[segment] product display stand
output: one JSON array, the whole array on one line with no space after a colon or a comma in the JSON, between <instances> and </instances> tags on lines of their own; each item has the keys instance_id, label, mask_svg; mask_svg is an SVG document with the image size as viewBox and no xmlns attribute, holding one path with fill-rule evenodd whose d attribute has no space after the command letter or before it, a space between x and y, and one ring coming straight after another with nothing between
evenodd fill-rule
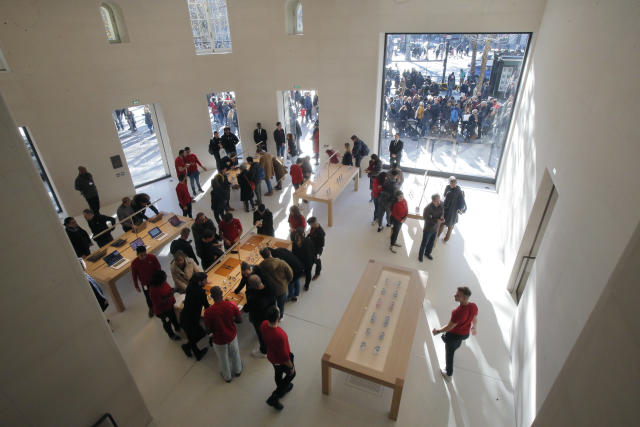
<instances>
[{"instance_id":1,"label":"product display stand","mask_svg":"<svg viewBox=\"0 0 640 427\"><path fill-rule=\"evenodd\" d=\"M394 389L389 419L397 419L410 353L418 320L425 294L428 274L424 271L407 268L370 260L333 336L321 360L322 370L322 392L328 395L331 391L331 367Z\"/></svg>"}]
</instances>

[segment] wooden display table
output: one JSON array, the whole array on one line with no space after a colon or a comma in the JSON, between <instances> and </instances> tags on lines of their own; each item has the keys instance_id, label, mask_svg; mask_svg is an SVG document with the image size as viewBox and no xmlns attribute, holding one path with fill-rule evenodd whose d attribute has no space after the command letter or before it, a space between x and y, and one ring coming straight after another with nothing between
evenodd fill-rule
<instances>
[{"instance_id":1,"label":"wooden display table","mask_svg":"<svg viewBox=\"0 0 640 427\"><path fill-rule=\"evenodd\" d=\"M145 221L146 227L137 233L132 230L125 233L116 239L122 239L127 241L121 247L115 247L108 245L101 249L107 248L107 255L117 250L128 261L123 267L116 269L109 267L103 259L92 262L85 260L87 273L100 283L108 287L113 301L118 312L124 311L125 307L116 285L116 281L131 271L131 261L136 258L136 251L131 248L130 243L137 239L138 237L142 239L149 254L156 251L172 241L179 235L181 228L192 226L193 220L187 217L178 216L183 223L176 227L170 224L167 220L175 214L162 212L163 216L161 220L156 223ZM148 232L156 226L167 236L160 240L151 238Z\"/></svg>"},{"instance_id":2,"label":"wooden display table","mask_svg":"<svg viewBox=\"0 0 640 427\"><path fill-rule=\"evenodd\" d=\"M241 271L241 264L243 261L253 265L259 264L263 259L258 252L265 247L275 248L279 247L291 250L293 245L291 241L249 232L247 233L219 259L207 269L208 283L205 287L210 304L214 304L208 291L214 286L219 286L223 293L223 299L235 302L241 308L246 303L245 288L238 294L233 293L242 280ZM176 307L179 314L182 308L183 301L177 301Z\"/></svg>"},{"instance_id":3,"label":"wooden display table","mask_svg":"<svg viewBox=\"0 0 640 427\"><path fill-rule=\"evenodd\" d=\"M397 419L409 358L418 319L424 299L428 275L426 272L370 260L333 336L322 358L322 393L329 394L331 390L331 367L394 389L389 419Z\"/></svg>"},{"instance_id":4,"label":"wooden display table","mask_svg":"<svg viewBox=\"0 0 640 427\"><path fill-rule=\"evenodd\" d=\"M314 201L328 204L328 225L330 228L333 224L333 203L345 189L351 180L355 177L354 184L354 191L358 190L359 177L358 179L359 169L356 167L337 164L326 163L319 167L313 179L305 181L294 193L294 203L299 204L301 200Z\"/></svg>"}]
</instances>

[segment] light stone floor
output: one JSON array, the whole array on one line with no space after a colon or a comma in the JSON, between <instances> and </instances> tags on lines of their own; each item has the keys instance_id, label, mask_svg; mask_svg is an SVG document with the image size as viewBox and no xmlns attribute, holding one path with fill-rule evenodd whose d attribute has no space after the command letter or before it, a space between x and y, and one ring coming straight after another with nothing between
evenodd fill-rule
<instances>
[{"instance_id":1,"label":"light stone floor","mask_svg":"<svg viewBox=\"0 0 640 427\"><path fill-rule=\"evenodd\" d=\"M373 205L369 203L368 182L365 176L360 183L360 191L353 194L351 185L334 205L334 227L326 228L326 205L310 203L303 212L318 216L327 233L322 275L299 300L286 306L283 327L288 333L292 350L296 356L297 374L292 393L283 399L284 409L280 414L264 403L274 386L272 366L264 359L254 359L249 354L256 344L256 338L247 317L238 330L244 372L229 385L218 375L216 355L211 350L200 363L186 358L177 344L168 339L157 318L148 319L143 295L135 292L129 275L117 283L127 309L119 314L111 306L107 311L116 340L151 412L154 426L210 425L367 426L511 426L515 424L513 395L510 380L509 333L515 305L504 288L505 270L501 258L501 244L496 238L496 193L482 187L464 183L469 210L461 219L448 244L440 242L434 250L434 261L417 262L417 254L422 228L421 222L409 219L402 230L398 255L388 251L389 228L380 233L369 224ZM395 423L387 418L392 391L333 370L333 393L325 397L321 392L320 359L370 258L426 270L429 274L427 292L414 340L398 419ZM453 297L456 287L465 284L473 290L472 300L479 306L478 335L467 340L456 353L454 379L449 385L439 375L439 367L444 365L444 343L429 332L434 326L445 325L455 304ZM263 199L275 215L276 237L285 238L288 232L285 213L291 204L291 186L287 184L284 191ZM138 190L163 198L158 207L162 210L179 211L175 194L175 180L167 179ZM208 192L198 198L194 211L210 214L210 198ZM238 208L235 212L247 230L251 223L251 215ZM164 269L169 270L168 244L158 255ZM443 191L445 183L435 178L430 180L428 190ZM203 188L208 189L211 171L202 175ZM232 206L240 208L238 191L232 193ZM116 205L103 208L105 213L115 213Z\"/></svg>"}]
</instances>

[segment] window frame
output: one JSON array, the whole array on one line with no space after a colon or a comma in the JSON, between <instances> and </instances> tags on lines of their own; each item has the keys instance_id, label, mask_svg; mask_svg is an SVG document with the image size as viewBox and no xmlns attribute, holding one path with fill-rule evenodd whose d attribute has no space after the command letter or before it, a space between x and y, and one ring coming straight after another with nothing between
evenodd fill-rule
<instances>
[{"instance_id":1,"label":"window frame","mask_svg":"<svg viewBox=\"0 0 640 427\"><path fill-rule=\"evenodd\" d=\"M99 4L99 8L101 19L105 28L105 32L107 36L107 41L112 44L122 43L122 37L117 22L115 14L112 6L104 2ZM109 33L107 27L108 23L111 28L114 34L114 40L110 39ZM107 18L109 22L107 23L102 12L103 10L106 12Z\"/></svg>"},{"instance_id":2,"label":"window frame","mask_svg":"<svg viewBox=\"0 0 640 427\"><path fill-rule=\"evenodd\" d=\"M232 52L232 45L228 9L226 0L187 0L188 11L195 51L196 55L224 54ZM215 2L224 2L224 20L221 13L214 13L212 7L219 7L220 4L216 5ZM226 40L215 36L228 35L228 47L216 47L217 43L225 44ZM216 31L222 22L223 31ZM211 46L203 48L199 47L208 43ZM195 31L199 29L197 23L201 23L198 34ZM203 39L199 44L195 39ZM225 25L227 29L226 34L224 30Z\"/></svg>"}]
</instances>

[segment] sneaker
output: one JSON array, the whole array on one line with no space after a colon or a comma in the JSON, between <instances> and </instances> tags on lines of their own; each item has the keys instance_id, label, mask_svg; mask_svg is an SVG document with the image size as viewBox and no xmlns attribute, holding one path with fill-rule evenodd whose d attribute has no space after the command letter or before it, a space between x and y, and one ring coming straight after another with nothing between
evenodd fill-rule
<instances>
[{"instance_id":1,"label":"sneaker","mask_svg":"<svg viewBox=\"0 0 640 427\"><path fill-rule=\"evenodd\" d=\"M239 377L242 373L242 371L238 373L236 373L232 374L236 377Z\"/></svg>"},{"instance_id":2,"label":"sneaker","mask_svg":"<svg viewBox=\"0 0 640 427\"><path fill-rule=\"evenodd\" d=\"M419 262L423 262L423 258L421 257L418 258Z\"/></svg>"},{"instance_id":3,"label":"sneaker","mask_svg":"<svg viewBox=\"0 0 640 427\"><path fill-rule=\"evenodd\" d=\"M379 226L377 230L377 232L381 232L383 229L384 228Z\"/></svg>"},{"instance_id":4,"label":"sneaker","mask_svg":"<svg viewBox=\"0 0 640 427\"><path fill-rule=\"evenodd\" d=\"M304 290L307 291L309 290L309 285L304 285Z\"/></svg>"},{"instance_id":5,"label":"sneaker","mask_svg":"<svg viewBox=\"0 0 640 427\"><path fill-rule=\"evenodd\" d=\"M207 353L208 349L209 348L205 347L196 354L195 355L197 361L200 361L204 356Z\"/></svg>"},{"instance_id":6,"label":"sneaker","mask_svg":"<svg viewBox=\"0 0 640 427\"><path fill-rule=\"evenodd\" d=\"M284 320L284 315L282 315L279 320L279 321L281 324Z\"/></svg>"},{"instance_id":7,"label":"sneaker","mask_svg":"<svg viewBox=\"0 0 640 427\"><path fill-rule=\"evenodd\" d=\"M266 402L269 406L271 406L275 409L279 411L280 411L283 409L283 405L279 402L278 398L274 397L270 397Z\"/></svg>"},{"instance_id":8,"label":"sneaker","mask_svg":"<svg viewBox=\"0 0 640 427\"><path fill-rule=\"evenodd\" d=\"M402 247L402 245L395 243L391 245L397 247Z\"/></svg>"},{"instance_id":9,"label":"sneaker","mask_svg":"<svg viewBox=\"0 0 640 427\"><path fill-rule=\"evenodd\" d=\"M391 252L395 254L396 253L398 253L394 250L393 246L390 246L389 248Z\"/></svg>"},{"instance_id":10,"label":"sneaker","mask_svg":"<svg viewBox=\"0 0 640 427\"><path fill-rule=\"evenodd\" d=\"M256 358L265 358L266 356L266 354L261 352L259 348L255 348L251 353L251 357L252 356Z\"/></svg>"},{"instance_id":11,"label":"sneaker","mask_svg":"<svg viewBox=\"0 0 640 427\"><path fill-rule=\"evenodd\" d=\"M268 192L263 195L267 196L270 196L274 193L272 192Z\"/></svg>"},{"instance_id":12,"label":"sneaker","mask_svg":"<svg viewBox=\"0 0 640 427\"><path fill-rule=\"evenodd\" d=\"M290 299L291 302L296 302L298 301L297 297L293 297L291 298Z\"/></svg>"},{"instance_id":13,"label":"sneaker","mask_svg":"<svg viewBox=\"0 0 640 427\"><path fill-rule=\"evenodd\" d=\"M445 370L441 370L441 374L446 382L450 382L452 378L452 376L449 376L446 372Z\"/></svg>"},{"instance_id":14,"label":"sneaker","mask_svg":"<svg viewBox=\"0 0 640 427\"><path fill-rule=\"evenodd\" d=\"M317 280L320 274L315 274L312 278L313 281Z\"/></svg>"},{"instance_id":15,"label":"sneaker","mask_svg":"<svg viewBox=\"0 0 640 427\"><path fill-rule=\"evenodd\" d=\"M222 374L221 372L220 375L224 380L225 382L229 383L233 380L231 379L233 378L227 379L226 380Z\"/></svg>"},{"instance_id":16,"label":"sneaker","mask_svg":"<svg viewBox=\"0 0 640 427\"><path fill-rule=\"evenodd\" d=\"M180 346L187 357L192 357L192 352L190 347L189 344L184 344Z\"/></svg>"},{"instance_id":17,"label":"sneaker","mask_svg":"<svg viewBox=\"0 0 640 427\"><path fill-rule=\"evenodd\" d=\"M179 335L173 334L170 338L175 341L180 341L181 339L181 337Z\"/></svg>"},{"instance_id":18,"label":"sneaker","mask_svg":"<svg viewBox=\"0 0 640 427\"><path fill-rule=\"evenodd\" d=\"M376 224L378 222L374 220L371 222L371 224L372 226Z\"/></svg>"},{"instance_id":19,"label":"sneaker","mask_svg":"<svg viewBox=\"0 0 640 427\"><path fill-rule=\"evenodd\" d=\"M426 255L426 256L429 260L433 260L433 257L430 255Z\"/></svg>"},{"instance_id":20,"label":"sneaker","mask_svg":"<svg viewBox=\"0 0 640 427\"><path fill-rule=\"evenodd\" d=\"M391 225L392 224L388 223L387 222L386 227L391 227Z\"/></svg>"}]
</instances>

